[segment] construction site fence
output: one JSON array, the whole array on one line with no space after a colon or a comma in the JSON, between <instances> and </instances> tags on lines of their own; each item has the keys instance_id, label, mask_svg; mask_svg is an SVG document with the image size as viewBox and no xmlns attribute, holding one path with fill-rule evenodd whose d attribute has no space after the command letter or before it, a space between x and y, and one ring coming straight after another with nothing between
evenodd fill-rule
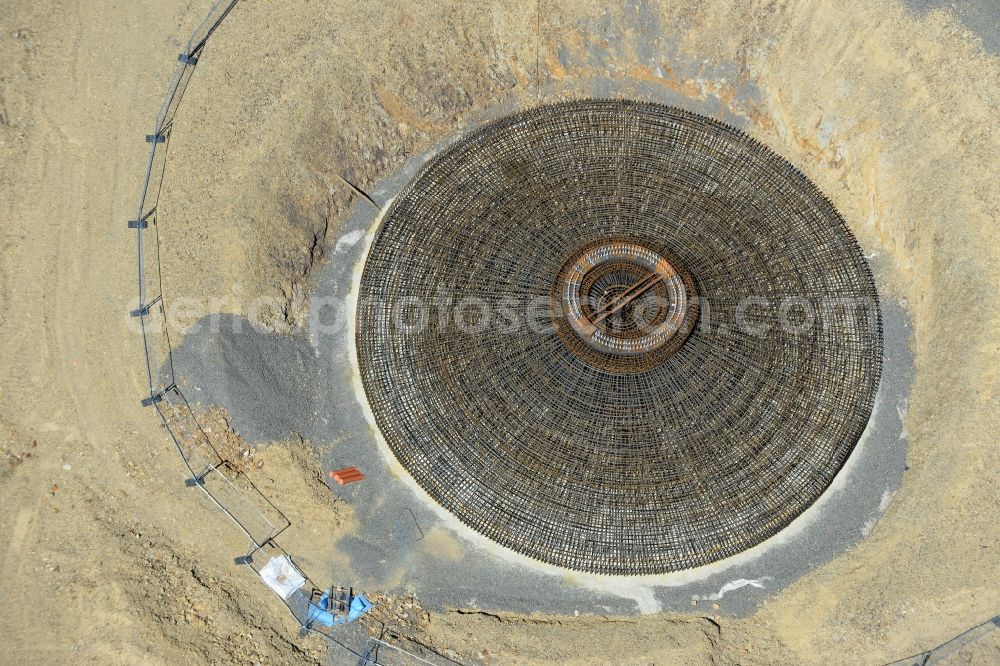
<instances>
[{"instance_id":1,"label":"construction site fence","mask_svg":"<svg viewBox=\"0 0 1000 666\"><path fill-rule=\"evenodd\" d=\"M281 600L300 625L303 636L313 631L325 637L342 658L359 666L374 664L442 664L430 655L418 656L385 639L393 633L384 624L366 617L365 621L328 628L310 621L309 606L320 589L279 543L278 537L292 526L288 518L235 463L221 455L202 426L177 383L174 373L173 355L167 323L160 256L161 228L165 222L159 212L160 197L167 170L167 157L175 121L183 96L212 37L240 0L220 0L215 2L178 57L165 98L145 139L150 146L136 216L128 222L128 229L134 231L137 262L137 307L127 313L139 322L149 393L140 399L143 406L155 409L187 469L185 484L195 492L199 489L250 539L247 551L232 559L234 566L243 566L260 576L261 569L273 558L284 556L306 581L305 585ZM172 168L183 172L183 164Z\"/></svg>"}]
</instances>

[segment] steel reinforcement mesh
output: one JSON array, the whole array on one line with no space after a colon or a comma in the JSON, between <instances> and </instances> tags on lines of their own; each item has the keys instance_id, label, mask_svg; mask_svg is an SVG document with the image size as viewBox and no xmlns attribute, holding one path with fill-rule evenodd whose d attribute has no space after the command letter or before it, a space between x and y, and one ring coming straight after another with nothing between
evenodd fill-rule
<instances>
[{"instance_id":1,"label":"steel reinforcement mesh","mask_svg":"<svg viewBox=\"0 0 1000 666\"><path fill-rule=\"evenodd\" d=\"M545 106L503 118L478 129L431 160L386 211L363 271L357 314L357 348L363 384L378 424L395 456L430 496L476 531L522 554L568 568L604 574L655 574L707 564L757 545L783 528L817 499L841 468L867 425L878 383L882 357L881 319L873 277L856 241L828 200L796 168L741 132L716 121L663 105L617 100L588 100ZM683 275L699 321L664 353L623 357L586 346L559 309L560 275L585 249L623 240L649 250ZM636 267L616 266L583 283L623 295L655 280ZM609 301L585 306L596 312L607 312Z\"/></svg>"}]
</instances>

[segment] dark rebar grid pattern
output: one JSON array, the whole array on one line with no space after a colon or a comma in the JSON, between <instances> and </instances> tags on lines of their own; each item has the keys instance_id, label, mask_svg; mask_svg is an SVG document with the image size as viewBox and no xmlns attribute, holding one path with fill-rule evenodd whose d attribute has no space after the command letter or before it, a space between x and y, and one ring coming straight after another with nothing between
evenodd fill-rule
<instances>
[{"instance_id":1,"label":"dark rebar grid pattern","mask_svg":"<svg viewBox=\"0 0 1000 666\"><path fill-rule=\"evenodd\" d=\"M432 497L473 529L516 551L562 567L605 574L653 574L707 564L754 546L785 527L821 495L844 463L867 424L878 383L882 354L881 321L873 278L858 245L835 209L801 173L762 145L723 123L665 106L626 101L593 100L545 106L501 119L479 129L428 163L388 210L367 259L358 296L357 343L362 380L376 420L394 455ZM543 331L526 324L524 303L553 298L565 267L589 247L624 239L669 259L696 302L700 324L654 360L574 349L563 317ZM481 298L496 315L488 327L457 327L454 304ZM610 268L588 282L621 292L645 277L627 266ZM427 326L399 328L420 318L407 316L418 299L429 305ZM520 325L497 313L514 302L520 309Z\"/></svg>"}]
</instances>

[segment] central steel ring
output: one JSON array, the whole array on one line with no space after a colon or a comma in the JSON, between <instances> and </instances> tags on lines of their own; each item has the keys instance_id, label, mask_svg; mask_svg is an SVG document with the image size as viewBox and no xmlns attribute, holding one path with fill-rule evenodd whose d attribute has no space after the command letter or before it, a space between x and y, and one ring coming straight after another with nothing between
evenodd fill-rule
<instances>
[{"instance_id":1,"label":"central steel ring","mask_svg":"<svg viewBox=\"0 0 1000 666\"><path fill-rule=\"evenodd\" d=\"M561 291L564 310L570 326L588 346L605 353L628 356L637 356L663 347L679 330L688 312L687 289L680 275L666 259L652 250L634 243L613 243L593 248L581 255L564 274ZM588 287L588 277L601 267L610 265L617 267L615 279L596 293Z\"/></svg>"}]
</instances>

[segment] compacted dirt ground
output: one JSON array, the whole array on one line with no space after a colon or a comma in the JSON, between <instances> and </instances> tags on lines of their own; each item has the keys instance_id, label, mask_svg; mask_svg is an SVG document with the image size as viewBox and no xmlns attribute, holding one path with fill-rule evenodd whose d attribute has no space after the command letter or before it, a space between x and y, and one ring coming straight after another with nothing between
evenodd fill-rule
<instances>
[{"instance_id":1,"label":"compacted dirt ground","mask_svg":"<svg viewBox=\"0 0 1000 666\"><path fill-rule=\"evenodd\" d=\"M543 87L597 76L665 87L691 97L715 101L749 122L750 132L798 165L831 197L869 254L888 268L888 297L904 304L912 319L917 373L904 417L910 442L909 468L890 509L862 544L806 576L744 620L697 614L611 618L494 615L461 609L431 614L411 600L379 599L381 610L411 641L462 661L496 663L883 663L921 652L1000 612L1000 379L998 117L999 59L961 19L970 12L908 8L893 0L664 3L532 2L338 3L302 0L245 0L228 18L199 65L174 132L163 202L165 291L194 305L175 322L177 335L204 310L242 311L256 295L274 299L267 323L278 329L300 326L313 270L320 265L354 196L338 177L368 186L475 115L507 99L528 106ZM334 659L320 638L301 639L286 609L248 570L231 566L245 540L203 497L184 487L182 465L153 412L138 407L144 384L138 338L125 314L134 304L134 236L124 226L134 212L151 122L182 44L207 10L207 3L170 0L125 3L9 0L0 5L0 657L6 664L90 660L100 663L307 663ZM246 452L222 413L206 414L218 443L239 458L297 522L287 547L329 561L333 533L351 528L351 512L329 499L309 446L293 438ZM998 663L1000 644L994 634L952 656L949 663Z\"/></svg>"}]
</instances>

